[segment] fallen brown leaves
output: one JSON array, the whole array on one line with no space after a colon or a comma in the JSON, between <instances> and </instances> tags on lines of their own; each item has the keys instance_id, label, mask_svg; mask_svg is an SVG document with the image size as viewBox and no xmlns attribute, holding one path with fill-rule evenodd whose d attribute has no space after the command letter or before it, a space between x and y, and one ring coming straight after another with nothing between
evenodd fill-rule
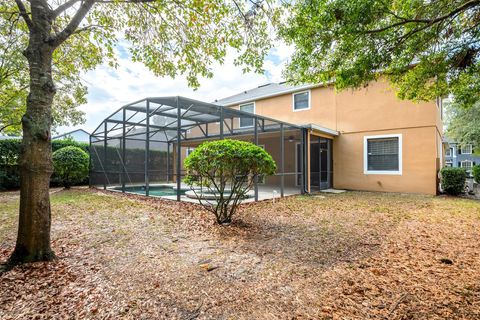
<instances>
[{"instance_id":1,"label":"fallen brown leaves","mask_svg":"<svg viewBox=\"0 0 480 320\"><path fill-rule=\"evenodd\" d=\"M60 259L52 263L39 263L18 267L0 277L0 319L43 318L144 318L193 319L197 318L284 319L480 319L480 202L461 199L408 195L353 192L319 198L302 196L287 198L276 203L266 202L244 205L230 227L215 226L213 218L198 206L130 195L121 195L89 190L70 190L53 194L53 247ZM0 261L5 261L14 244L17 197L0 195L0 219L7 227L0 227Z\"/></svg>"}]
</instances>

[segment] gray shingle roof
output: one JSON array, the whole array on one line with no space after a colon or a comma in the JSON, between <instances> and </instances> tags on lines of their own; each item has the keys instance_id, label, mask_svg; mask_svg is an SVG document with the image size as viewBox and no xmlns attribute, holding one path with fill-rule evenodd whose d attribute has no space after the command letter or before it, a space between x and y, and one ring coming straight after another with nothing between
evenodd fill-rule
<instances>
[{"instance_id":1,"label":"gray shingle roof","mask_svg":"<svg viewBox=\"0 0 480 320\"><path fill-rule=\"evenodd\" d=\"M260 99L293 92L308 89L320 85L299 85L295 86L289 85L283 81L279 83L271 83L254 88L232 96L217 100L214 103L225 106L248 102Z\"/></svg>"},{"instance_id":2,"label":"gray shingle roof","mask_svg":"<svg viewBox=\"0 0 480 320\"><path fill-rule=\"evenodd\" d=\"M78 129L71 131L52 137L53 140L62 138L68 136L77 132L82 132L88 135L90 135L90 133L83 129Z\"/></svg>"}]
</instances>

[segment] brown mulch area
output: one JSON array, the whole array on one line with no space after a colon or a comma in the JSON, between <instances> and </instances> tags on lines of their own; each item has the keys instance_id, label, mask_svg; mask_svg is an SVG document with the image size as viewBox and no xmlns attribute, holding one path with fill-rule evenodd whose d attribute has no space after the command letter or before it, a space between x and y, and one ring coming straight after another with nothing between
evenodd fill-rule
<instances>
[{"instance_id":1,"label":"brown mulch area","mask_svg":"<svg viewBox=\"0 0 480 320\"><path fill-rule=\"evenodd\" d=\"M211 216L196 205L135 196L106 193L101 191L73 189L54 193L52 197L53 218L52 241L58 260L52 263L39 263L18 267L0 276L0 319L53 318L203 319L480 319L480 202L463 199L412 195L351 192L335 195L289 197L273 203L267 201L243 206L232 225L227 227L215 225ZM15 193L0 194L0 261L5 261L14 246L18 197Z\"/></svg>"}]
</instances>

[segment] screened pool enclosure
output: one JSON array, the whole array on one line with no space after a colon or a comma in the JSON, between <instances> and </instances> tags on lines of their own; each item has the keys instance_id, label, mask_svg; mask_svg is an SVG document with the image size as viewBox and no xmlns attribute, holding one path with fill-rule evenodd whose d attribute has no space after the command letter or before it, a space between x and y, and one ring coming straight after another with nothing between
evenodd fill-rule
<instances>
[{"instance_id":1,"label":"screened pool enclosure","mask_svg":"<svg viewBox=\"0 0 480 320\"><path fill-rule=\"evenodd\" d=\"M258 178L250 195L256 200L304 192L306 184L305 177L305 151L306 128L231 108L180 97L158 97L144 99L124 106L105 119L90 136L90 155L91 161L90 176L91 186L122 192L130 192L179 200L188 200L187 196L189 188L182 183L185 173L183 166L183 160L193 149L204 141L223 139L235 139L252 142L264 148L275 160L277 167L276 175Z\"/></svg>"}]
</instances>

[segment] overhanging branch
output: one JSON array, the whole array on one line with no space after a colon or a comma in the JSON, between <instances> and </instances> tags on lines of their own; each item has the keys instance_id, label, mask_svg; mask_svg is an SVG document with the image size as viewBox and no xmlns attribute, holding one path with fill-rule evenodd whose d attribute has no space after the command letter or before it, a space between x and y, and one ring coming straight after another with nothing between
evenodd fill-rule
<instances>
[{"instance_id":1,"label":"overhanging branch","mask_svg":"<svg viewBox=\"0 0 480 320\"><path fill-rule=\"evenodd\" d=\"M1 132L7 128L11 126L18 125L21 123L11 123L6 125L5 125L1 127L0 128L0 132Z\"/></svg>"},{"instance_id":2,"label":"overhanging branch","mask_svg":"<svg viewBox=\"0 0 480 320\"><path fill-rule=\"evenodd\" d=\"M80 1L78 0L69 0L56 8L53 12L53 17L55 18L61 14L61 13L65 11L71 7L76 3Z\"/></svg>"},{"instance_id":3,"label":"overhanging branch","mask_svg":"<svg viewBox=\"0 0 480 320\"><path fill-rule=\"evenodd\" d=\"M78 27L83 19L89 11L93 6L96 0L85 0L76 13L64 29L53 38L53 43L54 47L56 47L63 43Z\"/></svg>"},{"instance_id":4,"label":"overhanging branch","mask_svg":"<svg viewBox=\"0 0 480 320\"><path fill-rule=\"evenodd\" d=\"M16 3L18 8L19 8L20 14L24 20L27 25L29 29L32 29L33 25L32 21L26 10L26 9L22 1L20 0L15 0Z\"/></svg>"},{"instance_id":5,"label":"overhanging branch","mask_svg":"<svg viewBox=\"0 0 480 320\"><path fill-rule=\"evenodd\" d=\"M368 34L379 33L396 27L401 26L412 23L425 24L427 27L437 23L445 20L461 12L475 7L480 5L480 0L472 0L444 15L433 19L413 19L401 18L402 21L400 21L384 27L376 29L363 31Z\"/></svg>"}]
</instances>

